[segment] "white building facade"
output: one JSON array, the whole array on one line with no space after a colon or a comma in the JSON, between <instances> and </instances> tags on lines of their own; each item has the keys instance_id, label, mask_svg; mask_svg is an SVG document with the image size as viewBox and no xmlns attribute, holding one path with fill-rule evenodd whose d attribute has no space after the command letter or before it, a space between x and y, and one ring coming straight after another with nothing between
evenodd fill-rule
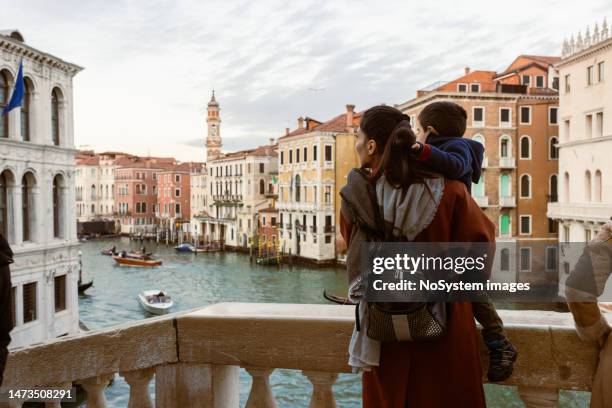
<instances>
[{"instance_id":1,"label":"white building facade","mask_svg":"<svg viewBox=\"0 0 612 408\"><path fill-rule=\"evenodd\" d=\"M605 22L601 31L597 28L593 35L579 36L579 42L564 43L562 60L557 65L561 82L560 91L559 202L549 204L548 216L560 222L559 237L561 242L587 242L593 237L600 226L612 216L612 162L610 158L612 151L612 77L612 36Z\"/></svg>"},{"instance_id":2,"label":"white building facade","mask_svg":"<svg viewBox=\"0 0 612 408\"><path fill-rule=\"evenodd\" d=\"M22 108L13 109L8 115L0 117L0 230L7 238L15 254L15 263L11 265L15 326L12 332L12 348L39 342L59 336L78 332L78 243L76 233L75 194L75 154L73 134L73 78L82 68L26 45L20 33L16 31L0 31L0 105L5 105L12 92L19 63L22 59L26 90Z\"/></svg>"},{"instance_id":3,"label":"white building facade","mask_svg":"<svg viewBox=\"0 0 612 408\"><path fill-rule=\"evenodd\" d=\"M79 222L84 222L98 220L112 220L115 211L114 200L114 175L115 169L114 158L104 155L95 155L77 157L76 175L75 179L76 207L77 218Z\"/></svg>"}]
</instances>

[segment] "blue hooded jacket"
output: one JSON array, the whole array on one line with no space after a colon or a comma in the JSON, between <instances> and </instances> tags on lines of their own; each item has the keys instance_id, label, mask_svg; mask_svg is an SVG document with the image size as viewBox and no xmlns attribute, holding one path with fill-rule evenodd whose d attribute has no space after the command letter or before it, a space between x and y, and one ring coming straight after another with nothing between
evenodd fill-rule
<instances>
[{"instance_id":1,"label":"blue hooded jacket","mask_svg":"<svg viewBox=\"0 0 612 408\"><path fill-rule=\"evenodd\" d=\"M429 169L442 175L447 178L458 180L464 183L470 193L472 182L476 183L480 180L482 163L484 154L484 146L479 142L461 137L444 137L436 135L430 135L427 139L422 153L419 159L423 161Z\"/></svg>"}]
</instances>

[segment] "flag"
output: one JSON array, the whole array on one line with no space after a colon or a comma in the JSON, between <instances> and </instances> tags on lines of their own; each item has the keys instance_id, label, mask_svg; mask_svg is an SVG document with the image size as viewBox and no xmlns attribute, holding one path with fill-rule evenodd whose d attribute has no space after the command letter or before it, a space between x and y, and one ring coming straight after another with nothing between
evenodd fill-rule
<instances>
[{"instance_id":1,"label":"flag","mask_svg":"<svg viewBox=\"0 0 612 408\"><path fill-rule=\"evenodd\" d=\"M25 86L23 76L23 60L21 60L18 71L17 77L15 83L14 89L8 104L4 107L0 116L5 115L13 109L22 106L23 99L25 91Z\"/></svg>"}]
</instances>

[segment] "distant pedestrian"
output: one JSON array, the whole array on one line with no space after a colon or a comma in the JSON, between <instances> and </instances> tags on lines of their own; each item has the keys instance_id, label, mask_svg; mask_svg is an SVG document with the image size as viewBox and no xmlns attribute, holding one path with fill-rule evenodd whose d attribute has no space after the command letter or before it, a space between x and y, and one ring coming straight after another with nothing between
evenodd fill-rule
<instances>
[{"instance_id":1,"label":"distant pedestrian","mask_svg":"<svg viewBox=\"0 0 612 408\"><path fill-rule=\"evenodd\" d=\"M13 253L7 241L4 236L0 233L0 385L2 384L3 374L8 355L8 346L11 340L10 333L14 325L11 307L12 288L9 265L13 262Z\"/></svg>"}]
</instances>

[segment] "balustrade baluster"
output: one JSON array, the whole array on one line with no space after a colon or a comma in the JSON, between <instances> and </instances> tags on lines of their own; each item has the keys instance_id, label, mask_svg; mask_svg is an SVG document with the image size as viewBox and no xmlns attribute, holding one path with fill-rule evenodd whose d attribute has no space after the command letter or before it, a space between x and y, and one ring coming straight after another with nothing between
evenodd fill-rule
<instances>
[{"instance_id":1,"label":"balustrade baluster","mask_svg":"<svg viewBox=\"0 0 612 408\"><path fill-rule=\"evenodd\" d=\"M269 369L246 367L245 368L252 378L252 387L246 404L246 408L276 408L277 404L271 389L269 382L269 377L273 370L274 369Z\"/></svg>"},{"instance_id":2,"label":"balustrade baluster","mask_svg":"<svg viewBox=\"0 0 612 408\"><path fill-rule=\"evenodd\" d=\"M309 379L313 386L313 390L310 403L308 408L335 408L337 407L333 393L332 387L337 379L338 375L337 373L332 373L309 371L302 371L303 374Z\"/></svg>"},{"instance_id":3,"label":"balustrade baluster","mask_svg":"<svg viewBox=\"0 0 612 408\"><path fill-rule=\"evenodd\" d=\"M559 390L555 388L551 388L532 386L519 386L518 389L519 394L524 403L527 408L552 408L558 406L559 398Z\"/></svg>"},{"instance_id":4,"label":"balustrade baluster","mask_svg":"<svg viewBox=\"0 0 612 408\"><path fill-rule=\"evenodd\" d=\"M125 372L121 372L120 374L130 386L130 393L128 405L128 408L153 408L153 404L149 392L149 384L154 374L154 368L147 368L147 369Z\"/></svg>"},{"instance_id":5,"label":"balustrade baluster","mask_svg":"<svg viewBox=\"0 0 612 408\"><path fill-rule=\"evenodd\" d=\"M83 380L79 382L87 393L87 408L107 408L107 402L105 398L104 391L109 382L113 378L113 374L107 374Z\"/></svg>"},{"instance_id":6,"label":"balustrade baluster","mask_svg":"<svg viewBox=\"0 0 612 408\"><path fill-rule=\"evenodd\" d=\"M51 387L51 388L58 389L63 389L68 390L72 387L72 383L70 382L65 382L63 383L56 384ZM61 404L60 400L55 400L57 401L53 401L45 402L45 408L61 408Z\"/></svg>"}]
</instances>

